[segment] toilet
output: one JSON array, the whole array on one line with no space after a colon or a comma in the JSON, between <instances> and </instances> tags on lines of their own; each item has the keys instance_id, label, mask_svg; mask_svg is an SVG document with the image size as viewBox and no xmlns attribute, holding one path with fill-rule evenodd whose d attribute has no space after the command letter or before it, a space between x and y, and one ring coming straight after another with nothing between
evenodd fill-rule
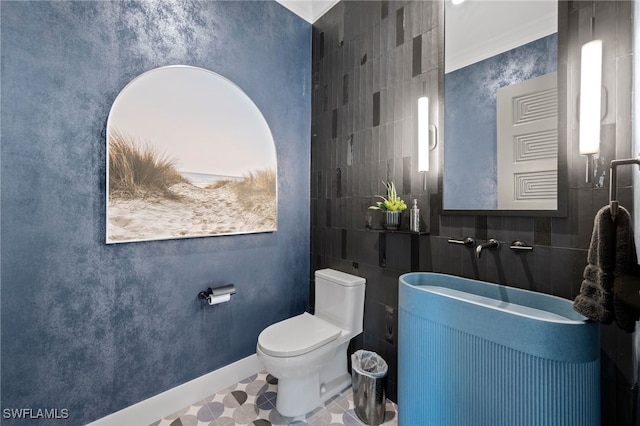
<instances>
[{"instance_id":1,"label":"toilet","mask_svg":"<svg viewBox=\"0 0 640 426\"><path fill-rule=\"evenodd\" d=\"M315 409L328 399L346 389L351 383L351 377L347 370L347 350L350 340L363 331L363 322L365 287L366 279L331 269L323 269L315 272L315 314L304 313L271 325L259 334L257 346L257 355L269 373L278 379L278 388L276 408L281 415L288 417L294 417L305 414Z\"/></svg>"}]
</instances>

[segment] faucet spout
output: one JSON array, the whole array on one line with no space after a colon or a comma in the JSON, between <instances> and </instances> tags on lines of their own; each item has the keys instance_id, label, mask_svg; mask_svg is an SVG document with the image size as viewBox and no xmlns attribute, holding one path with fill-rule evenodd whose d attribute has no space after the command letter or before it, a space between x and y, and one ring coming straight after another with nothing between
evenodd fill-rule
<instances>
[{"instance_id":1,"label":"faucet spout","mask_svg":"<svg viewBox=\"0 0 640 426\"><path fill-rule=\"evenodd\" d=\"M476 258L480 259L481 257L482 251L483 249L494 248L498 248L500 244L496 239L491 238L485 243L480 244L476 246L475 252L476 254Z\"/></svg>"}]
</instances>

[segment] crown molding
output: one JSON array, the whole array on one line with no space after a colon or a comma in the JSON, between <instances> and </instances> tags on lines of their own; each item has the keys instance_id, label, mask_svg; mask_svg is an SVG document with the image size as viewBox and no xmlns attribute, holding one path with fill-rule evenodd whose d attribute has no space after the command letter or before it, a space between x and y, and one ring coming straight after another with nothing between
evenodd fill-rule
<instances>
[{"instance_id":1,"label":"crown molding","mask_svg":"<svg viewBox=\"0 0 640 426\"><path fill-rule=\"evenodd\" d=\"M313 23L328 11L332 7L340 1L338 0L275 0L288 9L308 22Z\"/></svg>"}]
</instances>

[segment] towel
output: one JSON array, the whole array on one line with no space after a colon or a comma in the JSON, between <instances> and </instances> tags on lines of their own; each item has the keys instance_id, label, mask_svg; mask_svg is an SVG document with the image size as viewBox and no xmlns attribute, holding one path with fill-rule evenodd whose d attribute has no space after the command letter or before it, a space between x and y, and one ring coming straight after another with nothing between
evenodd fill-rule
<instances>
[{"instance_id":1,"label":"towel","mask_svg":"<svg viewBox=\"0 0 640 426\"><path fill-rule=\"evenodd\" d=\"M640 318L640 275L625 274L620 277L615 278L614 285L614 315L617 326L628 333L633 333L636 327L636 323Z\"/></svg>"},{"instance_id":2,"label":"towel","mask_svg":"<svg viewBox=\"0 0 640 426\"><path fill-rule=\"evenodd\" d=\"M580 293L574 301L574 309L589 319L606 324L612 323L615 319L614 284L616 277L621 277L627 269L631 252L631 228L629 212L625 208L620 207L615 221L612 220L609 206L605 206L598 211L595 217L593 230L587 258L587 265L584 270ZM620 315L624 316L622 304L619 303Z\"/></svg>"}]
</instances>

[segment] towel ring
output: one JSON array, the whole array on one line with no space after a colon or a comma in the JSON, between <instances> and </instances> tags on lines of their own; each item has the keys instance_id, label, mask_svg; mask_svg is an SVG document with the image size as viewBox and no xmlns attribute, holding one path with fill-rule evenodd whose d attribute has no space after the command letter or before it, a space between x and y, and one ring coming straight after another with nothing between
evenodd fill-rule
<instances>
[{"instance_id":1,"label":"towel ring","mask_svg":"<svg viewBox=\"0 0 640 426\"><path fill-rule=\"evenodd\" d=\"M617 167L623 165L635 164L640 166L640 155L637 158L614 160L611 161L610 170L610 182L609 203L612 220L616 221L615 220L619 210L619 203L617 200Z\"/></svg>"}]
</instances>

